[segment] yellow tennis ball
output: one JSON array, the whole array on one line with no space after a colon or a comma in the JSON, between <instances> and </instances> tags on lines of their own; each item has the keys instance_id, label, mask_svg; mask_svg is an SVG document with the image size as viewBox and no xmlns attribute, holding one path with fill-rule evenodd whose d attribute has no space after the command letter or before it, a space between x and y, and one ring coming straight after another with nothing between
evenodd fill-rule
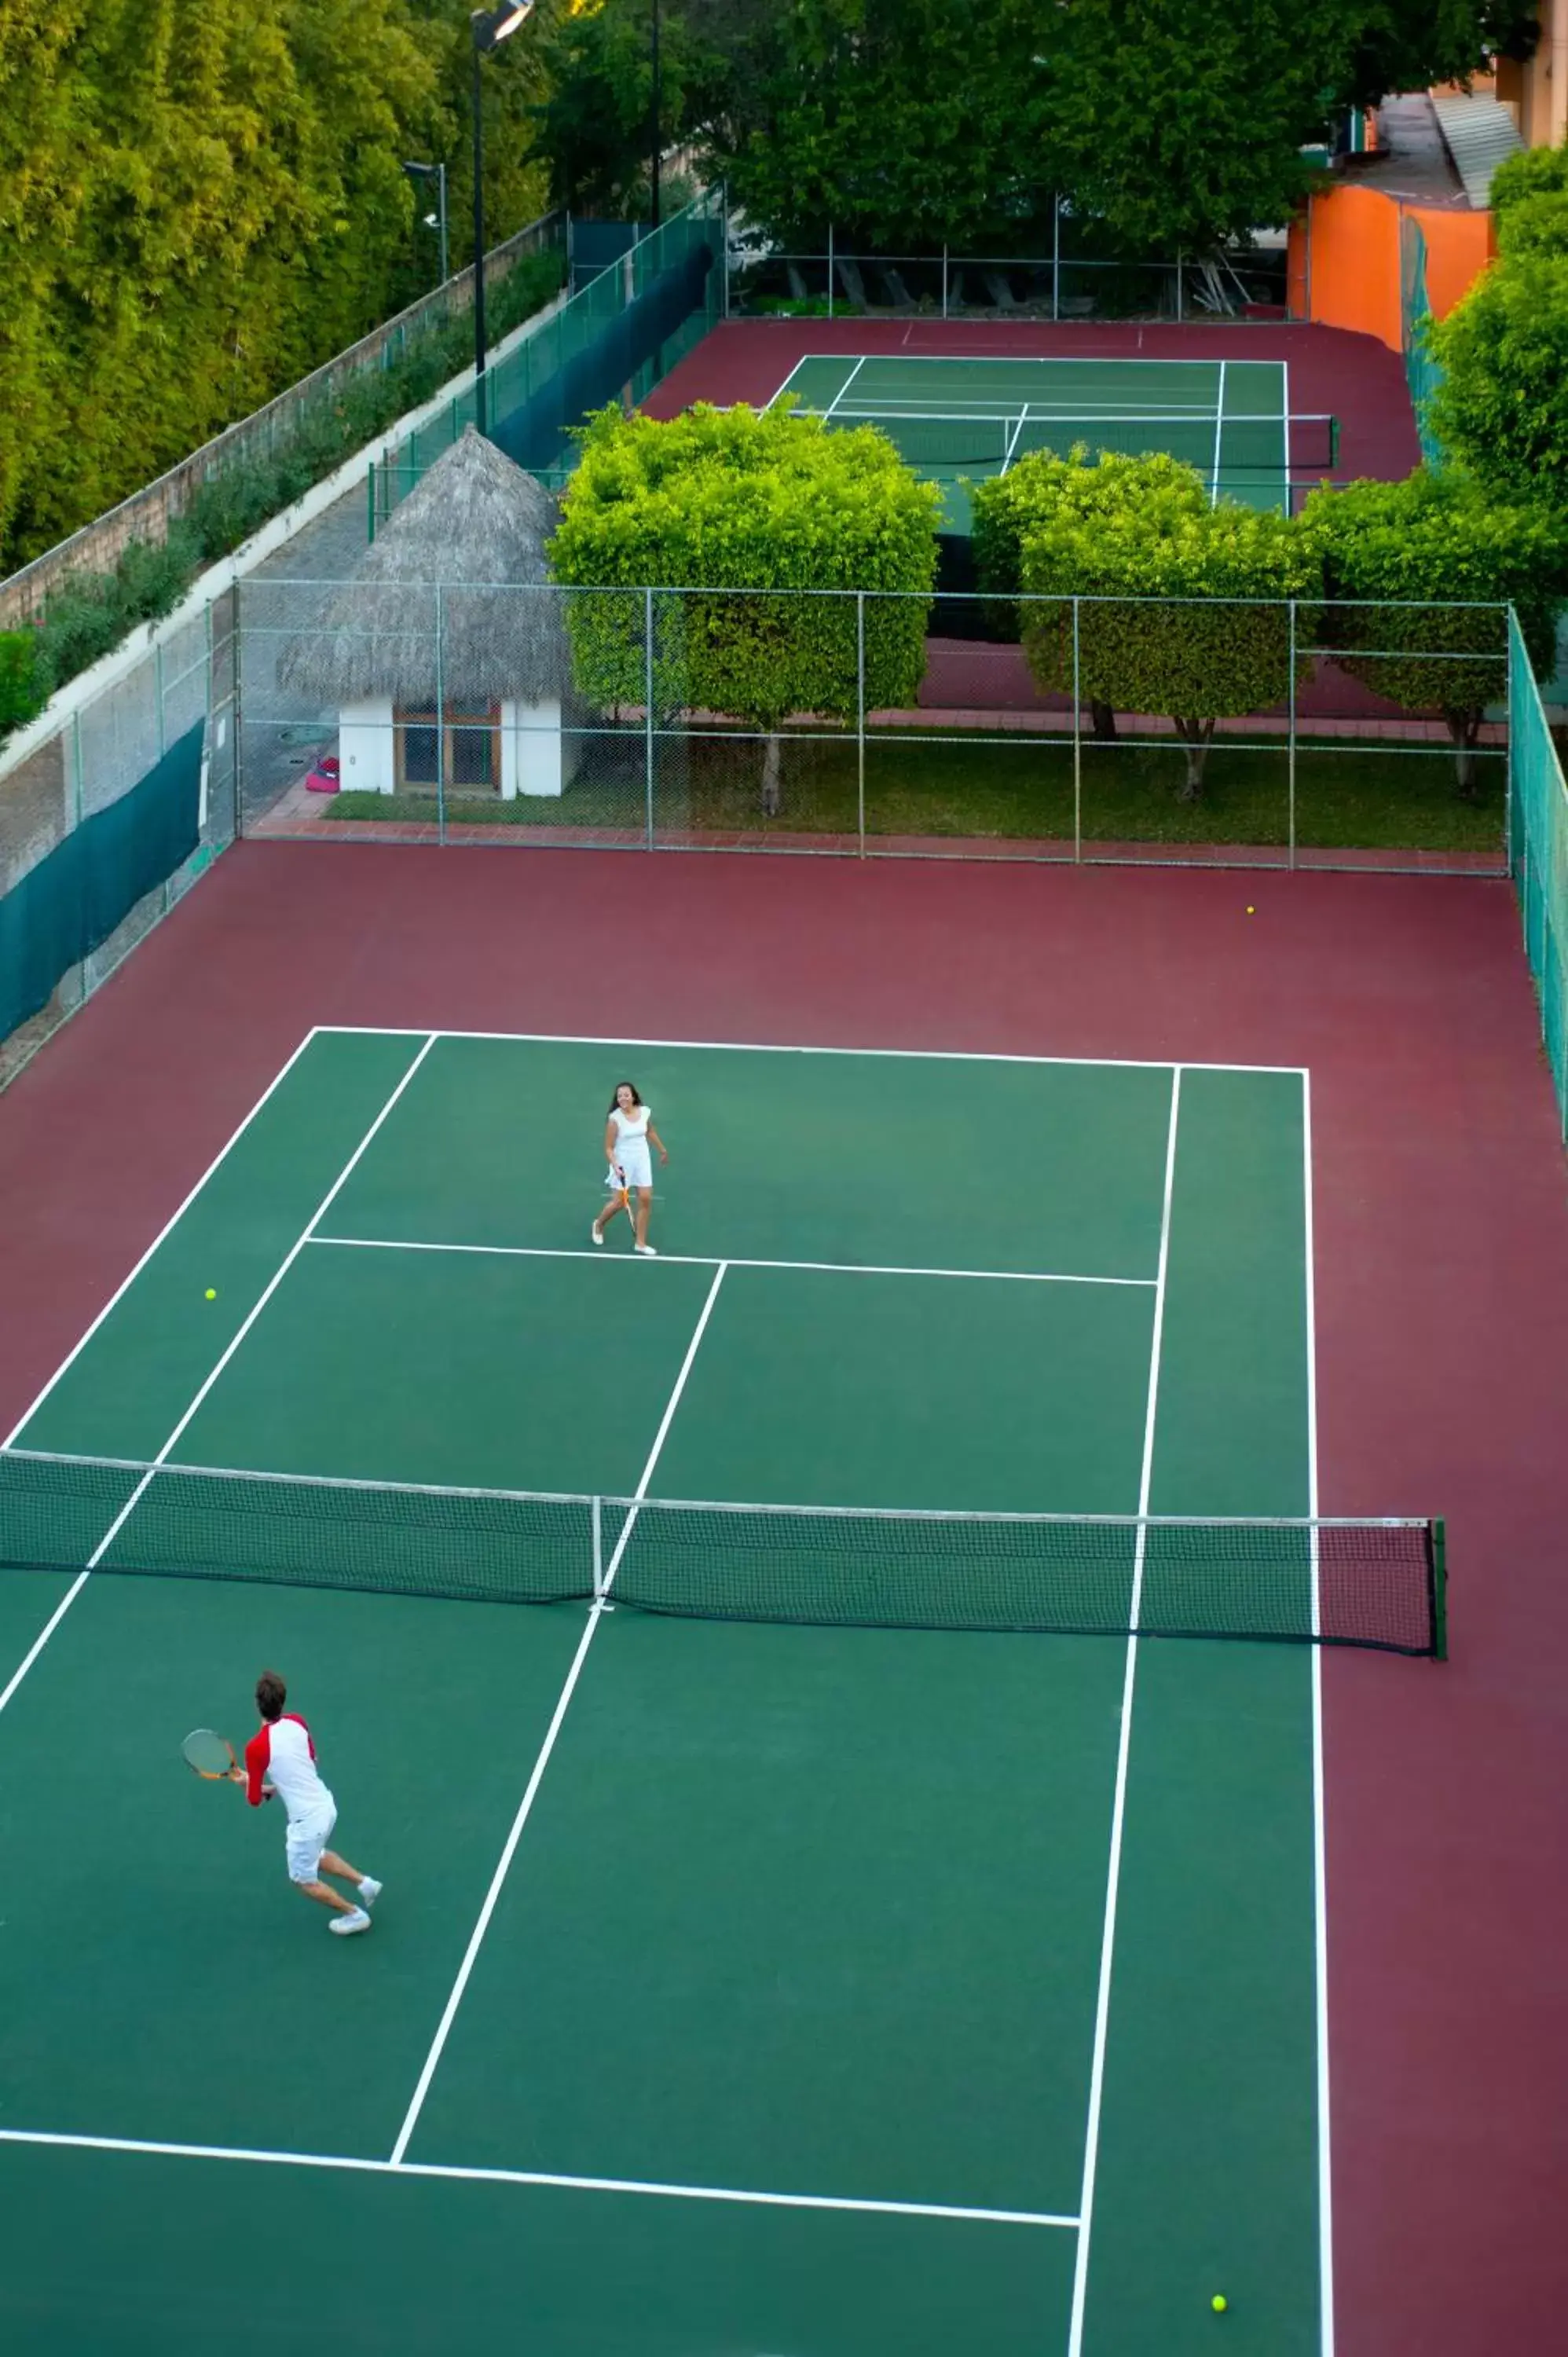
<instances>
[{"instance_id":1,"label":"yellow tennis ball","mask_svg":"<svg viewBox=\"0 0 1568 2357\"><path fill-rule=\"evenodd\" d=\"M1218 2314L1225 2312L1228 2308L1228 2301L1224 2294L1217 2294L1212 2298L1211 2305L1213 2311Z\"/></svg>"},{"instance_id":2,"label":"yellow tennis ball","mask_svg":"<svg viewBox=\"0 0 1568 2357\"><path fill-rule=\"evenodd\" d=\"M1250 916L1255 912L1255 909L1252 904L1249 904L1245 912Z\"/></svg>"},{"instance_id":3,"label":"yellow tennis ball","mask_svg":"<svg viewBox=\"0 0 1568 2357\"><path fill-rule=\"evenodd\" d=\"M215 1300L217 1297L215 1289L210 1287L206 1289L205 1297L208 1301Z\"/></svg>"}]
</instances>

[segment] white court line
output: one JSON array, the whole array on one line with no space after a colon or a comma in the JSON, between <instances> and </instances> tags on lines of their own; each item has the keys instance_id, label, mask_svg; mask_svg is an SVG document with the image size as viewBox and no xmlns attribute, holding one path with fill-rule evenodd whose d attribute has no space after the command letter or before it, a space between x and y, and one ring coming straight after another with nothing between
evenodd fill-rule
<instances>
[{"instance_id":1,"label":"white court line","mask_svg":"<svg viewBox=\"0 0 1568 2357\"><path fill-rule=\"evenodd\" d=\"M5 1710L94 1570L144 1495L157 1469L167 1458L307 1242L312 1230L337 1196L435 1043L436 1034L428 1034L420 1049L290 1250L209 1372L136 1486L0 1695L0 1713Z\"/></svg>"},{"instance_id":2,"label":"white court line","mask_svg":"<svg viewBox=\"0 0 1568 2357\"><path fill-rule=\"evenodd\" d=\"M1319 2296L1322 2357L1333 2357L1335 2343L1327 1959L1326 1812L1321 1644L1310 1648L1313 1770L1316 2078L1318 2128ZM1310 1079L1303 1072L1303 1163L1306 1326L1308 1513L1316 1518L1319 1505L1316 1347L1315 1242ZM1317 1534L1315 1523L1311 1544L1313 1551L1312 1609L1314 1635L1320 1628Z\"/></svg>"},{"instance_id":3,"label":"white court line","mask_svg":"<svg viewBox=\"0 0 1568 2357\"><path fill-rule=\"evenodd\" d=\"M627 1517L599 1592L592 1608L540 1750L390 2157L390 2167L401 2167L536 1796L603 1613L636 1518L635 1504ZM721 1263L715 1274L663 1414L634 1496L639 1501L644 1498L714 1308L726 1271Z\"/></svg>"},{"instance_id":4,"label":"white court line","mask_svg":"<svg viewBox=\"0 0 1568 2357\"><path fill-rule=\"evenodd\" d=\"M861 355L831 403L825 415L830 418L865 364L867 355Z\"/></svg>"},{"instance_id":5,"label":"white court line","mask_svg":"<svg viewBox=\"0 0 1568 2357\"><path fill-rule=\"evenodd\" d=\"M1204 1071L1302 1075L1305 1067L1164 1060L1042 1055L1005 1052L875 1047L844 1047L794 1043L682 1039L468 1029L439 1029L433 1036L439 1040L448 1039L691 1050L699 1052L814 1056L1163 1071ZM321 1025L311 1033L356 1036L425 1037L423 1027Z\"/></svg>"},{"instance_id":6,"label":"white court line","mask_svg":"<svg viewBox=\"0 0 1568 2357\"><path fill-rule=\"evenodd\" d=\"M661 1252L657 1256L660 1265L944 1279L970 1279L990 1282L1099 1286L1150 1289L1157 1279L1027 1271L1004 1271L827 1263L805 1260L748 1259L738 1256L678 1254ZM634 1254L573 1247L530 1247L314 1234L307 1240L317 1247L435 1253L526 1258L575 1258L604 1265L640 1265Z\"/></svg>"},{"instance_id":7,"label":"white court line","mask_svg":"<svg viewBox=\"0 0 1568 2357\"><path fill-rule=\"evenodd\" d=\"M1222 359L1219 364L1219 371L1217 395L1215 420L1215 436L1210 489L1210 505L1214 506L1218 504L1223 428L1225 414L1226 361Z\"/></svg>"},{"instance_id":8,"label":"white court line","mask_svg":"<svg viewBox=\"0 0 1568 2357\"><path fill-rule=\"evenodd\" d=\"M137 1278L311 1043L315 1030L308 1031L203 1173L29 1405L0 1447L11 1448L72 1364Z\"/></svg>"},{"instance_id":9,"label":"white court line","mask_svg":"<svg viewBox=\"0 0 1568 2357\"><path fill-rule=\"evenodd\" d=\"M1087 360L1067 355L1023 355L984 352L981 353L926 352L911 350L908 357L924 364L972 369L976 365L1027 368L1036 371L1089 367L1100 369L1110 363L1121 368L1145 368L1162 370L1179 368L1211 371L1215 362L1206 360L1149 358L1142 361L1110 353ZM841 360L847 355L817 353L806 355L796 363L796 371L808 360ZM884 352L865 356L883 360L893 355Z\"/></svg>"},{"instance_id":10,"label":"white court line","mask_svg":"<svg viewBox=\"0 0 1568 2357\"><path fill-rule=\"evenodd\" d=\"M793 2193L457 2165L402 2161L269 2149L198 2145L0 2128L0 2143L177 2158L239 2162L380 2175L501 2184L747 2205L1066 2229L1077 2228L1077 2218L1064 2214L900 2201Z\"/></svg>"},{"instance_id":11,"label":"white court line","mask_svg":"<svg viewBox=\"0 0 1568 2357\"><path fill-rule=\"evenodd\" d=\"M1135 1543L1129 1635L1127 1642L1109 1858L1069 2347L1069 2357L1082 2357L1088 2276L1104 2077L1108 2024L1134 1695L1140 1610L1146 1531L1141 1523ZM1158 1262L1158 1279L1152 1335L1138 1511L1142 1518L1149 1513L1174 1191L1181 1075L1179 1069L1173 1074Z\"/></svg>"}]
</instances>

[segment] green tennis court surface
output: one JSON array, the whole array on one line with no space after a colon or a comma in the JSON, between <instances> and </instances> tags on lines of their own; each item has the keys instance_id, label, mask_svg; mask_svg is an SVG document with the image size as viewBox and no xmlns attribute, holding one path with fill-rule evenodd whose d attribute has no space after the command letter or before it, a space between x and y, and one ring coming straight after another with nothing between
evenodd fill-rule
<instances>
[{"instance_id":1,"label":"green tennis court surface","mask_svg":"<svg viewBox=\"0 0 1568 2357\"><path fill-rule=\"evenodd\" d=\"M946 529L969 530L969 502L961 479L993 477L1032 451L1047 448L1063 454L1080 442L1095 452L1167 452L1198 469L1212 497L1289 513L1294 482L1328 472L1337 457L1337 423L1331 415L1292 415L1286 363L1279 361L946 358L908 354L809 356L799 362L773 399L792 394L802 410L822 414L835 425L874 424L893 439L908 463L943 487Z\"/></svg>"},{"instance_id":2,"label":"green tennis court surface","mask_svg":"<svg viewBox=\"0 0 1568 2357\"><path fill-rule=\"evenodd\" d=\"M524 1608L189 1578L91 1576L34 1651L73 1584L63 1573L0 1576L0 1812L9 1867L0 1932L0 2319L16 2352L313 2346L679 2357L955 2357L1318 2351L1326 2282L1316 1648L732 1623L564 1602ZM1091 1514L1304 1515L1313 1511L1305 1078L1281 1071L329 1031L314 1034L11 1442L29 1449L358 1480L670 1499ZM251 1685L274 1664L316 1732L346 1855L386 1881L371 1936L339 1943L285 1881L279 1826L179 1764L188 1727L249 1735ZM588 1247L604 1104L629 1072L669 1142L650 1263Z\"/></svg>"}]
</instances>

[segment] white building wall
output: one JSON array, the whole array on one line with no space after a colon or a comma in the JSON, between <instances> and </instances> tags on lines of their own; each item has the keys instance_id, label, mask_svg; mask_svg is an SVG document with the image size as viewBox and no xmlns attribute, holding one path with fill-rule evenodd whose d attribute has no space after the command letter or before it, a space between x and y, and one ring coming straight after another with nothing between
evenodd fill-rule
<instances>
[{"instance_id":1,"label":"white building wall","mask_svg":"<svg viewBox=\"0 0 1568 2357\"><path fill-rule=\"evenodd\" d=\"M389 697L346 705L339 710L338 746L341 788L345 791L374 791L389 795L395 791L395 748L392 703Z\"/></svg>"}]
</instances>

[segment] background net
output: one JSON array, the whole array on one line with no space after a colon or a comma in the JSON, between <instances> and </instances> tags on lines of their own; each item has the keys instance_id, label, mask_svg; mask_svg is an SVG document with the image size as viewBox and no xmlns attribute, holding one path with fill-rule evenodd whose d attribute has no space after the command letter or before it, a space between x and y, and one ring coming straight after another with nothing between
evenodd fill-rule
<instances>
[{"instance_id":1,"label":"background net","mask_svg":"<svg viewBox=\"0 0 1568 2357\"><path fill-rule=\"evenodd\" d=\"M761 1622L984 1631L1249 1638L1349 1644L1427 1655L1444 1651L1439 1527L1426 1521L1278 1522L917 1513L660 1501L388 1486L0 1451L0 1567L104 1571L261 1581L508 1603L594 1598L659 1613Z\"/></svg>"},{"instance_id":2,"label":"background net","mask_svg":"<svg viewBox=\"0 0 1568 2357\"><path fill-rule=\"evenodd\" d=\"M930 474L950 473L973 466L999 466L1044 448L1064 454L1079 443L1094 450L1136 455L1163 451L1196 467L1207 477L1283 479L1288 474L1330 470L1337 458L1337 421L1332 414L1246 415L1169 413L1125 415L1057 415L1028 409L1010 414L956 414L914 411L880 404L869 408L835 404L832 410L806 411L843 430L871 425L888 436L907 462Z\"/></svg>"}]
</instances>

